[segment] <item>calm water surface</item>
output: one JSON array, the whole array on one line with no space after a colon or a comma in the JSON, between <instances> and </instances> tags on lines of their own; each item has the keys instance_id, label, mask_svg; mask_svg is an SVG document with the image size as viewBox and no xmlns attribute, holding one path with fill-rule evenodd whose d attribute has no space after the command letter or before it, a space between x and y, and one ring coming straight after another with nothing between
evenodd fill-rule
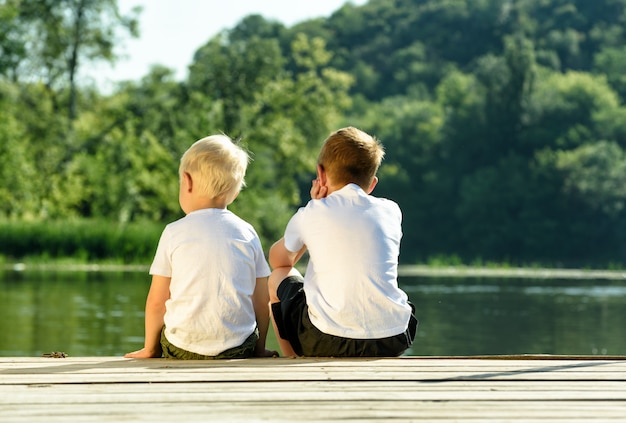
<instances>
[{"instance_id":1,"label":"calm water surface","mask_svg":"<svg viewBox=\"0 0 626 423\"><path fill-rule=\"evenodd\" d=\"M540 354L626 355L626 281L587 280L583 281L524 279L407 277L400 280L401 285L417 308L417 316L420 321L417 339L408 355ZM114 273L82 272L67 272L3 271L0 277L0 356L38 356L45 352L62 351L72 356L118 356L143 346L144 305L150 279L145 273L125 272ZM268 346L277 349L273 333Z\"/></svg>"}]
</instances>

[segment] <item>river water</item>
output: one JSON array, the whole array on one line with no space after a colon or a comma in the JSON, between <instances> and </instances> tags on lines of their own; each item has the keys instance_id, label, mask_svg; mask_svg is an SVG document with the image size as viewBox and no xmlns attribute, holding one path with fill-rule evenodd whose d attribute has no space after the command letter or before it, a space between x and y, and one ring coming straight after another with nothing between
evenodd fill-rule
<instances>
[{"instance_id":1,"label":"river water","mask_svg":"<svg viewBox=\"0 0 626 423\"><path fill-rule=\"evenodd\" d=\"M420 322L416 342L406 355L444 355L549 354L586 355L626 355L626 281L594 279L589 280L457 277L419 277L401 277L400 284L416 307L416 315ZM62 351L71 356L118 356L141 347L143 343L144 307L150 279L144 272L40 271L0 270L0 356L36 356L55 351ZM267 346L278 349L272 333Z\"/></svg>"}]
</instances>

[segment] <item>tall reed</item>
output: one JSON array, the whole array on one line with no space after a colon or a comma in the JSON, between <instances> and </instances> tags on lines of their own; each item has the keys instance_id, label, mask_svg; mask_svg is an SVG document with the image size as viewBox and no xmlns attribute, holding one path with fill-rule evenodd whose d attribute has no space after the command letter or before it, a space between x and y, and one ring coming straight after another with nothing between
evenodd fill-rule
<instances>
[{"instance_id":1,"label":"tall reed","mask_svg":"<svg viewBox=\"0 0 626 423\"><path fill-rule=\"evenodd\" d=\"M8 260L18 260L26 258L44 260L52 260L69 258L80 262L97 261L106 261L122 263L145 263L151 260L164 224L153 222L135 222L123 224L104 220L80 219L40 221L24 221L0 220L0 254Z\"/></svg>"}]
</instances>

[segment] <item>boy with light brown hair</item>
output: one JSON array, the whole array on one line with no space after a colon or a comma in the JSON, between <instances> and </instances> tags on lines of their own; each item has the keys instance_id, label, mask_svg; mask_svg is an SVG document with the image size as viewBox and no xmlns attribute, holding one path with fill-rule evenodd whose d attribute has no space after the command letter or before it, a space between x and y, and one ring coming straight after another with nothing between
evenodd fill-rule
<instances>
[{"instance_id":1,"label":"boy with light brown hair","mask_svg":"<svg viewBox=\"0 0 626 423\"><path fill-rule=\"evenodd\" d=\"M312 183L311 200L290 219L283 237L270 248L269 261L273 270L269 279L270 299L274 325L282 352L286 356L321 356L344 357L371 356L399 356L413 344L418 324L407 296L397 285L398 260L401 235L401 210L395 202L370 195L378 181L376 174L384 155L383 147L375 138L356 128L348 127L334 132L326 140L318 156L317 177ZM304 278L294 267L306 250L310 255Z\"/></svg>"},{"instance_id":2,"label":"boy with light brown hair","mask_svg":"<svg viewBox=\"0 0 626 423\"><path fill-rule=\"evenodd\" d=\"M225 135L213 135L195 142L182 156L179 171L180 182L179 203L186 216L166 226L161 236L150 272L152 280L146 303L144 348L124 356L128 358L144 358L159 357L189 359L242 358L277 355L274 351L266 351L265 344L269 321L269 303L267 277L270 272L257 234L252 226L226 209L233 202L244 185L244 178L249 160L248 154Z\"/></svg>"}]
</instances>

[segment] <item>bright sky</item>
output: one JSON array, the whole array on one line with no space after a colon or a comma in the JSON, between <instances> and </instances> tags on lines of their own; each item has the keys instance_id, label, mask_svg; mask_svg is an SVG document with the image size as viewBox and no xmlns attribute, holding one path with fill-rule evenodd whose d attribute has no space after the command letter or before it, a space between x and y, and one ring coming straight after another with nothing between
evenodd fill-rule
<instances>
[{"instance_id":1,"label":"bright sky","mask_svg":"<svg viewBox=\"0 0 626 423\"><path fill-rule=\"evenodd\" d=\"M95 79L104 90L111 81L138 80L147 74L151 65L156 64L164 65L175 70L178 78L184 78L195 51L221 30L232 28L243 18L251 14L259 14L268 19L278 20L287 26L312 18L329 16L348 1L355 5L363 5L367 0L163 0L117 0L120 11L124 14L137 5L143 6L143 11L140 16L140 39L127 39L124 46L120 46L118 52L128 57L119 59L114 68L107 64L98 65L97 69L86 69L87 76Z\"/></svg>"}]
</instances>

